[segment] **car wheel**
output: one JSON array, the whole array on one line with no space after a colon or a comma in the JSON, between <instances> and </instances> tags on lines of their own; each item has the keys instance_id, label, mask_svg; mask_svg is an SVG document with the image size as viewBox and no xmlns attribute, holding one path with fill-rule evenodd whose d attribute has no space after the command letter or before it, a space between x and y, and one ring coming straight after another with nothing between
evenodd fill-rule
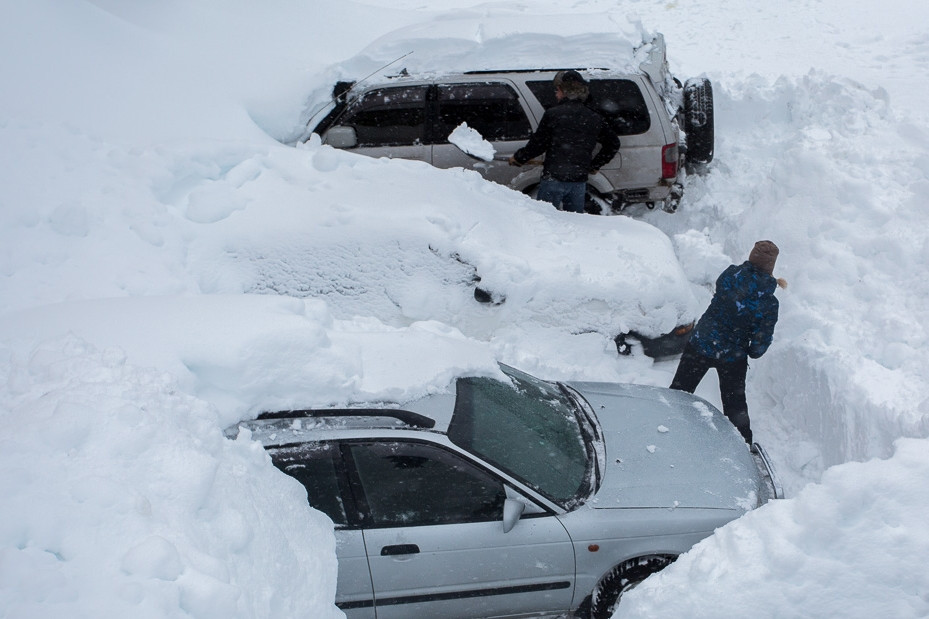
<instances>
[{"instance_id":1,"label":"car wheel","mask_svg":"<svg viewBox=\"0 0 929 619\"><path fill-rule=\"evenodd\" d=\"M687 146L686 155L686 166L688 173L699 172L705 170L706 165L712 161L714 153L714 111L712 86L710 80L706 78L695 78L687 81L684 87L684 128Z\"/></svg>"},{"instance_id":2,"label":"car wheel","mask_svg":"<svg viewBox=\"0 0 929 619\"><path fill-rule=\"evenodd\" d=\"M659 571L674 561L676 557L672 555L652 555L627 561L613 568L597 585L591 595L589 606L589 619L608 619L612 617L624 593L632 589L651 575Z\"/></svg>"}]
</instances>

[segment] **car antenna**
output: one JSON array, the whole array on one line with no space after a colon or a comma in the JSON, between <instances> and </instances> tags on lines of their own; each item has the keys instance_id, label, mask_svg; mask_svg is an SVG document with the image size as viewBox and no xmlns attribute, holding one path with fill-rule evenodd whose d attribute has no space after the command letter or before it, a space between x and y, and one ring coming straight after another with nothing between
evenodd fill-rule
<instances>
[{"instance_id":1,"label":"car antenna","mask_svg":"<svg viewBox=\"0 0 929 619\"><path fill-rule=\"evenodd\" d=\"M373 72L364 77L356 82L353 86L357 85L365 81L374 75L382 71L388 67L396 63L405 58L413 53L413 51L407 52L409 53L404 54L392 61L382 66ZM403 73L407 72L404 68ZM349 91L352 89L350 87Z\"/></svg>"},{"instance_id":2,"label":"car antenna","mask_svg":"<svg viewBox=\"0 0 929 619\"><path fill-rule=\"evenodd\" d=\"M405 58L414 52L410 51L380 67L366 76L354 82L347 88L337 94L333 94L331 102L337 102L340 98L347 102L349 93L359 84L365 81L374 75ZM311 114L306 124L306 128L311 124L316 117L328 104L328 103L322 105Z\"/></svg>"}]
</instances>

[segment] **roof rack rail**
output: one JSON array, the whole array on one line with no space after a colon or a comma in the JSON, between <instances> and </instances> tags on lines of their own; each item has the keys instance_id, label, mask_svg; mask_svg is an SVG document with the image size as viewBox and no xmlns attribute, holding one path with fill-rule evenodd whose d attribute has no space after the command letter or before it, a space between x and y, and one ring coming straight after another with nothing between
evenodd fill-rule
<instances>
[{"instance_id":1,"label":"roof rack rail","mask_svg":"<svg viewBox=\"0 0 929 619\"><path fill-rule=\"evenodd\" d=\"M400 409L359 408L357 409L324 409L265 412L258 415L257 420L300 418L325 417L385 417L394 418L410 426L430 429L435 426L435 420L420 414Z\"/></svg>"},{"instance_id":2,"label":"roof rack rail","mask_svg":"<svg viewBox=\"0 0 929 619\"><path fill-rule=\"evenodd\" d=\"M577 71L607 71L610 69L597 67L549 68L539 67L541 68L509 69L489 69L471 70L463 71L463 75L476 75L498 73L538 73L556 71L576 70Z\"/></svg>"}]
</instances>

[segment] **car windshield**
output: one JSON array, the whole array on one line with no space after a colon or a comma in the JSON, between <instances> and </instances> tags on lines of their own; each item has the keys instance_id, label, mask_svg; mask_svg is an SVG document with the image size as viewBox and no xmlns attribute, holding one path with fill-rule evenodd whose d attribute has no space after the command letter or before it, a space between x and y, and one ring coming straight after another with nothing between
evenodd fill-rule
<instances>
[{"instance_id":1,"label":"car windshield","mask_svg":"<svg viewBox=\"0 0 929 619\"><path fill-rule=\"evenodd\" d=\"M447 433L453 442L514 476L558 504L567 508L578 502L589 486L591 459L573 402L554 384L543 381L508 367L502 367L510 379L510 383L488 378L472 377L458 379L455 411Z\"/></svg>"}]
</instances>

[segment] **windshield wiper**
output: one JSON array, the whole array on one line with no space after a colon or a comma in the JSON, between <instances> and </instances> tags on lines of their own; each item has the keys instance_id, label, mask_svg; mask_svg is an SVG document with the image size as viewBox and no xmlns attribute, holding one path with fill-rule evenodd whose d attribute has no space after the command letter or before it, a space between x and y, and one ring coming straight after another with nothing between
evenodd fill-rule
<instances>
[{"instance_id":1,"label":"windshield wiper","mask_svg":"<svg viewBox=\"0 0 929 619\"><path fill-rule=\"evenodd\" d=\"M584 435L589 458L593 463L592 468L593 480L589 488L591 497L598 490L602 482L602 470L605 463L605 456L603 450L602 432L593 409L584 397L576 390L564 383L558 381L556 384L564 395L573 403L578 423Z\"/></svg>"}]
</instances>

